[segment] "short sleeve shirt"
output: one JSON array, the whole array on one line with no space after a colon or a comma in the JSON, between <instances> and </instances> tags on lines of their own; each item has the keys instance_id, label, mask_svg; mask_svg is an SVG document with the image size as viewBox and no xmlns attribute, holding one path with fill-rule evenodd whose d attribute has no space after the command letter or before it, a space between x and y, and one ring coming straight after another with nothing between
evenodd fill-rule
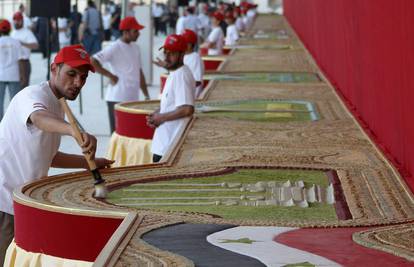
<instances>
[{"instance_id":1,"label":"short sleeve shirt","mask_svg":"<svg viewBox=\"0 0 414 267\"><path fill-rule=\"evenodd\" d=\"M236 45L239 38L238 30L234 24L227 26L227 28L225 41L225 45L232 46Z\"/></svg>"},{"instance_id":2,"label":"short sleeve shirt","mask_svg":"<svg viewBox=\"0 0 414 267\"><path fill-rule=\"evenodd\" d=\"M208 42L216 44L214 48L209 48L208 51L208 55L221 55L224 42L224 35L222 29L219 27L214 27L208 37Z\"/></svg>"},{"instance_id":3,"label":"short sleeve shirt","mask_svg":"<svg viewBox=\"0 0 414 267\"><path fill-rule=\"evenodd\" d=\"M11 34L11 37L21 42L22 43L37 44L38 42L35 36L32 31L26 28L20 28L22 29L13 30ZM31 51L29 48L22 46L22 59L30 59L30 55Z\"/></svg>"},{"instance_id":4,"label":"short sleeve shirt","mask_svg":"<svg viewBox=\"0 0 414 267\"><path fill-rule=\"evenodd\" d=\"M108 64L111 72L119 78L118 82L114 85L110 84L107 90L105 99L110 102L133 101L137 101L139 97L140 85L141 57L139 48L137 44L132 42L128 44L119 39L93 56L97 60L102 64Z\"/></svg>"},{"instance_id":5,"label":"short sleeve shirt","mask_svg":"<svg viewBox=\"0 0 414 267\"><path fill-rule=\"evenodd\" d=\"M196 82L203 82L204 68L204 64L200 56L197 52L193 52L184 56L184 63L191 71ZM199 94L202 90L202 84L195 88L195 97L198 97Z\"/></svg>"},{"instance_id":6,"label":"short sleeve shirt","mask_svg":"<svg viewBox=\"0 0 414 267\"><path fill-rule=\"evenodd\" d=\"M21 45L19 41L8 36L1 36L0 39L0 81L16 82L20 80L19 69L19 65L18 61L23 58L23 50Z\"/></svg>"},{"instance_id":7,"label":"short sleeve shirt","mask_svg":"<svg viewBox=\"0 0 414 267\"><path fill-rule=\"evenodd\" d=\"M45 132L28 123L28 119L33 112L40 110L46 110L54 114L59 118L64 118L64 114L57 99L51 90L47 82L38 85L30 86L21 91L13 98L8 107L7 111L0 124L0 210L13 215L13 208L12 193L14 189L28 182L33 181L47 175L47 173L52 161L58 150L60 143L60 134Z\"/></svg>"},{"instance_id":8,"label":"short sleeve shirt","mask_svg":"<svg viewBox=\"0 0 414 267\"><path fill-rule=\"evenodd\" d=\"M194 95L195 81L189 68L185 65L176 70L171 72L167 79L160 101L160 113L165 113L170 112L181 106L186 105L194 106ZM152 153L162 156L168 151L177 135L185 126L189 118L181 118L179 119L165 122L156 128L152 142L152 147L151 149Z\"/></svg>"}]
</instances>

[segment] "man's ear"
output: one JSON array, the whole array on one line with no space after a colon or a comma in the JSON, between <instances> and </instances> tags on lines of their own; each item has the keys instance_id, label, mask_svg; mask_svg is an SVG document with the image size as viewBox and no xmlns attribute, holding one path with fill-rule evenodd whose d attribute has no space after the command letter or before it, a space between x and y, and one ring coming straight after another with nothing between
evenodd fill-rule
<instances>
[{"instance_id":1,"label":"man's ear","mask_svg":"<svg viewBox=\"0 0 414 267\"><path fill-rule=\"evenodd\" d=\"M58 67L56 63L52 63L50 67L51 73L55 75L56 75L56 74Z\"/></svg>"}]
</instances>

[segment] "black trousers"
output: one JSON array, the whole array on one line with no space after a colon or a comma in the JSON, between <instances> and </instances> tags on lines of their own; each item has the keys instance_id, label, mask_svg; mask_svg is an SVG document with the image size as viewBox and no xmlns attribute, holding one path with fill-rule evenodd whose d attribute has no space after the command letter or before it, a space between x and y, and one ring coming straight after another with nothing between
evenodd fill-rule
<instances>
[{"instance_id":1,"label":"black trousers","mask_svg":"<svg viewBox=\"0 0 414 267\"><path fill-rule=\"evenodd\" d=\"M114 106L119 102L113 102L107 101L108 112L110 127L110 133L112 134L115 130L115 123Z\"/></svg>"},{"instance_id":2,"label":"black trousers","mask_svg":"<svg viewBox=\"0 0 414 267\"><path fill-rule=\"evenodd\" d=\"M155 154L153 154L153 163L156 163L160 161L162 157L162 156Z\"/></svg>"}]
</instances>

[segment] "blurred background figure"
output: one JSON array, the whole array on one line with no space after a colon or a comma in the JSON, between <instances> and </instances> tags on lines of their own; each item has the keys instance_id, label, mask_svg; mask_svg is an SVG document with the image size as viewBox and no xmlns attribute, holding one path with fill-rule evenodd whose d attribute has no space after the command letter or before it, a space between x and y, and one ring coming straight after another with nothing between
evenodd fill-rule
<instances>
[{"instance_id":1,"label":"blurred background figure","mask_svg":"<svg viewBox=\"0 0 414 267\"><path fill-rule=\"evenodd\" d=\"M110 12L109 7L106 7L102 16L102 20L104 33L104 40L107 41L111 40L111 22L112 16Z\"/></svg>"},{"instance_id":2,"label":"blurred background figure","mask_svg":"<svg viewBox=\"0 0 414 267\"><path fill-rule=\"evenodd\" d=\"M23 23L24 27L29 29L32 30L33 25L32 21L27 15L25 12L26 10L24 4L20 4L18 10L23 16L23 21L24 21Z\"/></svg>"},{"instance_id":3,"label":"blurred background figure","mask_svg":"<svg viewBox=\"0 0 414 267\"><path fill-rule=\"evenodd\" d=\"M204 3L201 6L199 15L198 16L199 22L200 20L200 27L199 33L198 33L202 40L203 41L205 40L210 32L211 28L211 25L209 15L208 17L209 8L208 4Z\"/></svg>"},{"instance_id":4,"label":"blurred background figure","mask_svg":"<svg viewBox=\"0 0 414 267\"><path fill-rule=\"evenodd\" d=\"M187 16L184 22L184 30L187 29L188 29L196 33L198 33L201 28L201 24L200 21L195 13L195 7L191 7L193 6L189 7L188 7L186 11L187 11Z\"/></svg>"},{"instance_id":5,"label":"blurred background figure","mask_svg":"<svg viewBox=\"0 0 414 267\"><path fill-rule=\"evenodd\" d=\"M101 50L101 47L103 39L103 26L101 22L102 20L100 12L97 9L94 1L88 0L87 7L82 17L82 22L80 26L79 33L79 38L88 53L92 55Z\"/></svg>"},{"instance_id":6,"label":"blurred background figure","mask_svg":"<svg viewBox=\"0 0 414 267\"><path fill-rule=\"evenodd\" d=\"M73 5L72 8L70 15L69 21L70 33L71 33L70 42L72 45L75 44L79 44L78 32L82 19L82 14L79 12L78 11L77 5Z\"/></svg>"},{"instance_id":7,"label":"blurred background figure","mask_svg":"<svg viewBox=\"0 0 414 267\"><path fill-rule=\"evenodd\" d=\"M179 15L178 14L178 10L176 6L175 5L171 5L168 10L168 32L166 33L171 34L175 32L175 30L176 26Z\"/></svg>"},{"instance_id":8,"label":"blurred background figure","mask_svg":"<svg viewBox=\"0 0 414 267\"><path fill-rule=\"evenodd\" d=\"M3 117L4 111L4 101L6 89L7 88L9 92L10 99L14 97L21 89L21 82L20 70L22 67L22 61L21 61L23 52L22 50L22 46L19 41L9 36L11 29L11 25L9 21L5 19L0 19L0 121Z\"/></svg>"},{"instance_id":9,"label":"blurred background figure","mask_svg":"<svg viewBox=\"0 0 414 267\"><path fill-rule=\"evenodd\" d=\"M59 35L59 47L60 49L66 46L70 45L71 37L71 30L69 26L69 22L68 18L60 17L57 20L57 27Z\"/></svg>"},{"instance_id":10,"label":"blurred background figure","mask_svg":"<svg viewBox=\"0 0 414 267\"><path fill-rule=\"evenodd\" d=\"M110 10L111 14L111 40L115 40L119 38L121 35L121 31L120 33L119 27L121 19L121 7L113 2L111 1L109 5Z\"/></svg>"},{"instance_id":11,"label":"blurred background figure","mask_svg":"<svg viewBox=\"0 0 414 267\"><path fill-rule=\"evenodd\" d=\"M222 28L221 29L220 24L224 19L224 15L218 11L217 11L215 12L214 12L211 18L212 30L209 35L206 41L202 44L201 48L208 49L208 55L212 55L214 56L221 55L224 44L224 36Z\"/></svg>"},{"instance_id":12,"label":"blurred background figure","mask_svg":"<svg viewBox=\"0 0 414 267\"><path fill-rule=\"evenodd\" d=\"M225 18L225 20L228 26L227 27L225 41L225 45L228 46L235 46L237 43L239 38L239 34L237 28L235 24L235 19L232 13L228 13Z\"/></svg>"},{"instance_id":13,"label":"blurred background figure","mask_svg":"<svg viewBox=\"0 0 414 267\"><path fill-rule=\"evenodd\" d=\"M155 36L158 36L158 33L161 32L161 22L164 11L162 6L161 3L155 2L152 6L152 13L154 26L155 32Z\"/></svg>"},{"instance_id":14,"label":"blurred background figure","mask_svg":"<svg viewBox=\"0 0 414 267\"><path fill-rule=\"evenodd\" d=\"M24 26L24 18L22 12L16 12L13 16L14 29L11 34L11 37L19 41L22 47L22 51L21 60L22 68L20 71L21 88L28 86L30 82L31 67L30 58L31 50L39 48L38 42L35 36L32 31Z\"/></svg>"}]
</instances>

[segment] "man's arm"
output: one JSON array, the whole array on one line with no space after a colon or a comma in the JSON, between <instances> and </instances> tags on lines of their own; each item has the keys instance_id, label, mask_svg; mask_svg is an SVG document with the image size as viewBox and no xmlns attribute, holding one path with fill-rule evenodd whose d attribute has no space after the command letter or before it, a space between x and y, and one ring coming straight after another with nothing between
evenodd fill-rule
<instances>
[{"instance_id":1,"label":"man's arm","mask_svg":"<svg viewBox=\"0 0 414 267\"><path fill-rule=\"evenodd\" d=\"M118 77L103 67L99 61L93 57L91 57L91 63L94 67L97 72L109 78L111 82L113 85L117 83L118 81ZM146 87L145 88L146 90Z\"/></svg>"},{"instance_id":2,"label":"man's arm","mask_svg":"<svg viewBox=\"0 0 414 267\"><path fill-rule=\"evenodd\" d=\"M29 83L25 83L28 81L24 81L28 78L24 76L26 75L23 75L24 72L25 74L25 66L22 60L18 60L19 74L19 78L21 86L22 85L27 84Z\"/></svg>"},{"instance_id":3,"label":"man's arm","mask_svg":"<svg viewBox=\"0 0 414 267\"><path fill-rule=\"evenodd\" d=\"M174 110L170 112L164 113L155 112L148 116L147 121L147 125L154 128L158 127L158 126L167 121L177 120L178 119L191 116L194 112L194 106L190 105L183 105L178 107Z\"/></svg>"},{"instance_id":4,"label":"man's arm","mask_svg":"<svg viewBox=\"0 0 414 267\"><path fill-rule=\"evenodd\" d=\"M55 156L52 161L51 167L60 168L79 168L88 169L88 165L86 160L85 160L84 156L79 155L67 154L62 152L58 152ZM106 158L96 158L95 162L98 168L102 168L109 167L115 161L104 159Z\"/></svg>"},{"instance_id":5,"label":"man's arm","mask_svg":"<svg viewBox=\"0 0 414 267\"><path fill-rule=\"evenodd\" d=\"M37 42L31 43L20 42L22 46L23 46L32 50L35 49L37 49L39 46Z\"/></svg>"},{"instance_id":6,"label":"man's arm","mask_svg":"<svg viewBox=\"0 0 414 267\"><path fill-rule=\"evenodd\" d=\"M51 113L46 110L37 110L30 115L28 119L28 123L33 125L39 129L46 132L57 133L63 135L76 136L70 124L59 118L55 114ZM91 159L94 159L96 150L97 142L96 138L94 136L84 132L82 134L82 138L83 142L80 144L83 153L88 153L91 155Z\"/></svg>"},{"instance_id":7,"label":"man's arm","mask_svg":"<svg viewBox=\"0 0 414 267\"><path fill-rule=\"evenodd\" d=\"M149 100L150 99L148 91L146 82L145 77L143 73L142 69L140 69L140 86L143 93L145 97L145 100Z\"/></svg>"}]
</instances>

